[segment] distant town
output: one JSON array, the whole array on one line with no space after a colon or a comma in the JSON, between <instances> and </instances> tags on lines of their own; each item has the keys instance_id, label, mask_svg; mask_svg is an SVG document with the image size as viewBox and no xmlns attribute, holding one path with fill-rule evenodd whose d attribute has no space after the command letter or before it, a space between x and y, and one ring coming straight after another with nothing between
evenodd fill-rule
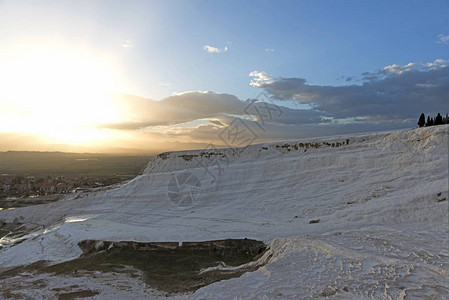
<instances>
[{"instance_id":1,"label":"distant town","mask_svg":"<svg viewBox=\"0 0 449 300\"><path fill-rule=\"evenodd\" d=\"M80 153L46 152L31 152L9 151L0 153L0 210L47 203L57 201L68 194L81 192L93 189L105 187L129 180L142 173L147 164L151 160L152 156L115 155Z\"/></svg>"}]
</instances>

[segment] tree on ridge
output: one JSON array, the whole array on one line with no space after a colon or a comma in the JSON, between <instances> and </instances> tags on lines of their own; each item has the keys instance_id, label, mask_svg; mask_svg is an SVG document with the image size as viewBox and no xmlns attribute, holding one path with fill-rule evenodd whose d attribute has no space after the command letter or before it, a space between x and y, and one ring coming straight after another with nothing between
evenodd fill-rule
<instances>
[{"instance_id":1,"label":"tree on ridge","mask_svg":"<svg viewBox=\"0 0 449 300\"><path fill-rule=\"evenodd\" d=\"M419 127L423 127L424 126L426 122L424 113L423 112L420 116L418 123L417 123Z\"/></svg>"}]
</instances>

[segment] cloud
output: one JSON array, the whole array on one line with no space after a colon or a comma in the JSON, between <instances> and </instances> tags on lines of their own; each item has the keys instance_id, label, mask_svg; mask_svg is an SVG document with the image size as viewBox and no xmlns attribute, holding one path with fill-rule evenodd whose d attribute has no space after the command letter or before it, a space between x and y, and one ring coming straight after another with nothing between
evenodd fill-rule
<instances>
[{"instance_id":1,"label":"cloud","mask_svg":"<svg viewBox=\"0 0 449 300\"><path fill-rule=\"evenodd\" d=\"M273 48L267 48L266 47L265 52L270 52L271 53L275 51Z\"/></svg>"},{"instance_id":2,"label":"cloud","mask_svg":"<svg viewBox=\"0 0 449 300\"><path fill-rule=\"evenodd\" d=\"M134 47L132 43L130 41L126 40L122 45L123 48L132 48Z\"/></svg>"},{"instance_id":3,"label":"cloud","mask_svg":"<svg viewBox=\"0 0 449 300\"><path fill-rule=\"evenodd\" d=\"M437 69L439 68L448 66L449 62L449 60L447 59L437 59L433 62L430 62L424 65L425 68L430 69Z\"/></svg>"},{"instance_id":4,"label":"cloud","mask_svg":"<svg viewBox=\"0 0 449 300\"><path fill-rule=\"evenodd\" d=\"M405 65L399 65L395 64L387 66L375 72L366 72L361 75L364 81L361 85L329 86L308 84L304 78L273 78L262 72L252 72L250 85L260 87L274 99L283 100L294 100L302 104L307 104L317 111L321 112L327 116L336 119L359 118L357 119L373 122L378 122L393 119L404 121L414 119L422 112L437 112L447 108L447 96L449 92L449 60L443 59L438 59L429 63L409 63Z\"/></svg>"},{"instance_id":5,"label":"cloud","mask_svg":"<svg viewBox=\"0 0 449 300\"><path fill-rule=\"evenodd\" d=\"M187 92L177 95L171 96L159 101L128 95L116 95L111 98L111 106L120 108L122 117L122 121L117 123L97 125L102 128L128 130L135 130L152 126L169 126L206 118L211 118L221 114L237 114L243 110L245 104L236 97L228 94L220 94L212 92Z\"/></svg>"},{"instance_id":6,"label":"cloud","mask_svg":"<svg viewBox=\"0 0 449 300\"><path fill-rule=\"evenodd\" d=\"M263 132L258 126L256 121L244 120L245 124L252 129L256 136L254 143L260 143L283 140L288 140L321 136L339 135L351 133L364 132L409 128L416 122L411 123L393 122L369 122L357 123L355 122L341 123L322 122L318 124L311 124L289 125L273 123L269 122L265 124ZM190 141L194 141L206 144L211 143L219 147L226 147L220 138L220 134L225 131L234 119L233 117L229 117L223 120L221 124L216 124L212 123L188 128L178 128L169 132L164 132L159 138L166 138L168 134L171 139L185 142Z\"/></svg>"},{"instance_id":7,"label":"cloud","mask_svg":"<svg viewBox=\"0 0 449 300\"><path fill-rule=\"evenodd\" d=\"M294 109L286 107L278 107L272 104L266 102L253 99L245 101L240 100L234 95L217 93L209 91L200 91L196 92L187 92L168 97L160 101L153 100L127 95L115 95L111 101L111 106L120 107L122 116L122 122L97 125L97 128L119 130L138 130L151 127L164 126L185 126L186 123L193 122L203 122L204 120L217 126L222 126L235 117L239 117L254 121L269 122L275 124L292 125L321 123L322 117L326 115L318 111L303 109Z\"/></svg>"},{"instance_id":8,"label":"cloud","mask_svg":"<svg viewBox=\"0 0 449 300\"><path fill-rule=\"evenodd\" d=\"M444 44L449 44L449 35L441 34L438 35L438 39L437 43Z\"/></svg>"},{"instance_id":9,"label":"cloud","mask_svg":"<svg viewBox=\"0 0 449 300\"><path fill-rule=\"evenodd\" d=\"M211 123L218 126L222 127L226 125L225 124L218 120L210 120L210 124Z\"/></svg>"},{"instance_id":10,"label":"cloud","mask_svg":"<svg viewBox=\"0 0 449 300\"><path fill-rule=\"evenodd\" d=\"M432 62L424 63L391 64L376 71L363 73L360 80L352 75L351 82L361 83L341 86L312 85L302 78L273 77L264 72L254 71L250 73L252 86L260 88L268 96L244 101L231 94L216 93L211 91L190 91L177 94L158 101L127 95L116 95L113 100L113 105L121 108L122 120L112 124L103 124L96 126L102 129L109 130L128 136L133 148L146 147L145 141L155 141L153 146L165 150L194 148L199 149L211 142L218 146L224 146L220 135L236 118L248 125L257 135L256 143L280 140L293 139L415 127L417 118L421 112L430 113L442 112L447 105L447 96L449 92L449 61L445 59L437 59ZM300 109L292 108L291 101L307 104L310 109Z\"/></svg>"},{"instance_id":11,"label":"cloud","mask_svg":"<svg viewBox=\"0 0 449 300\"><path fill-rule=\"evenodd\" d=\"M206 45L202 48L209 53L213 54L217 54L224 53L228 51L228 47L224 47L223 49L218 48L208 45Z\"/></svg>"},{"instance_id":12,"label":"cloud","mask_svg":"<svg viewBox=\"0 0 449 300\"><path fill-rule=\"evenodd\" d=\"M400 74L406 71L408 71L412 69L412 68L417 65L414 63L409 63L403 66L397 64L389 65L383 68L379 71L379 73L384 74L393 73Z\"/></svg>"},{"instance_id":13,"label":"cloud","mask_svg":"<svg viewBox=\"0 0 449 300\"><path fill-rule=\"evenodd\" d=\"M266 84L269 84L273 82L273 78L272 78L264 72L254 71L248 74L250 75L248 76L252 77L251 82L250 80L250 85L256 87L261 87Z\"/></svg>"},{"instance_id":14,"label":"cloud","mask_svg":"<svg viewBox=\"0 0 449 300\"><path fill-rule=\"evenodd\" d=\"M159 82L158 85L161 86L168 86L171 84L167 82Z\"/></svg>"}]
</instances>

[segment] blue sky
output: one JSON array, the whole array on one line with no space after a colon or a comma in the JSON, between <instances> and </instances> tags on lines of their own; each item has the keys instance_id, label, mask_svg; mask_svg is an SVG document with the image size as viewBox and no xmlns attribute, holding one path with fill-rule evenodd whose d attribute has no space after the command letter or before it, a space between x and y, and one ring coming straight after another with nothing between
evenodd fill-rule
<instances>
[{"instance_id":1,"label":"blue sky","mask_svg":"<svg viewBox=\"0 0 449 300\"><path fill-rule=\"evenodd\" d=\"M169 82L173 85L163 91L167 93L194 90L210 90L235 94L244 99L258 93L248 86L248 73L255 70L263 71L274 76L297 77L306 78L310 83L338 85L345 83L336 79L342 76L356 76L367 71L374 71L390 64L405 64L411 62L429 62L437 58L446 57L449 49L447 45L436 44L437 36L449 28L449 1L387 1L191 1L187 2L175 1L161 2L147 5L149 14L140 14L141 18L134 19L134 10L129 14L121 14L125 26L132 28L129 39L135 46L133 50L138 58L136 64L145 63L144 77L163 82ZM229 52L217 55L211 55L202 51L205 44L220 48L229 47ZM144 91L146 97L152 97L153 90ZM157 97L165 96L162 91L156 91ZM148 31L138 29L146 23ZM154 20L145 22L146 17ZM273 53L265 50L274 49Z\"/></svg>"},{"instance_id":2,"label":"blue sky","mask_svg":"<svg viewBox=\"0 0 449 300\"><path fill-rule=\"evenodd\" d=\"M346 84L339 76L358 76L365 71L374 71L387 65L414 62L427 62L447 57L449 45L436 43L439 34L449 34L449 1L236 1L177 1L44 1L36 2L4 1L2 17L17 25L1 30L3 41L15 36L36 34L46 39L51 38L84 44L101 52L111 53L120 59L122 70L135 86L128 91L151 99L161 99L175 92L194 90L209 90L234 94L244 99L259 93L249 86L248 74L253 70L263 71L273 76L296 77L306 78L309 83L328 85ZM226 53L210 54L203 50L204 45L229 49ZM126 40L134 46L126 48L121 47ZM162 87L157 83L170 83Z\"/></svg>"},{"instance_id":3,"label":"blue sky","mask_svg":"<svg viewBox=\"0 0 449 300\"><path fill-rule=\"evenodd\" d=\"M344 99L353 97L353 104L367 103L378 104L383 101L396 101L392 94L384 99L372 100L375 95L389 90L394 76L407 81L400 95L416 95L412 87L435 86L446 75L435 73L440 69L447 70L449 47L449 0L421 1L333 1L329 0L301 1L180 1L5 1L0 1L0 49L3 53L0 66L4 65L4 85L12 88L0 97L0 114L14 110L17 115L31 102L14 100L15 90L33 85L43 93L34 96L43 105L54 106L57 100L46 95L54 93L38 87L55 81L69 93L73 90L95 93L101 92L89 84L98 81L104 91L132 95L157 100L188 92L208 91L229 94L241 100L252 98L264 91L272 98L292 107L321 109L325 118L380 120L383 113L376 108L376 115L361 108L352 114L344 113L349 102ZM435 101L427 111L416 103L410 115L394 115L410 126L412 116L422 110L433 114L443 102L441 88L435 88ZM367 83L362 74L388 75L366 85L377 86L377 92L367 89L360 91L353 87ZM130 116L113 119L114 112L101 118L103 123L138 122L144 118ZM17 79L38 69L44 69L25 80L14 82L8 74L17 70ZM264 72L265 81L250 85L253 78L248 75L253 71ZM384 108L389 111L396 109L405 99ZM14 131L11 126L0 126L0 131ZM24 104L20 109L11 108L12 102ZM388 66L405 66L410 63L415 63L409 67L383 69ZM338 109L330 106L330 102L339 104ZM416 79L415 74L428 76ZM16 130L28 131L19 125ZM31 92L21 96L30 98ZM65 100L70 104L79 100ZM334 94L325 94L330 88ZM16 62L23 62L19 69ZM97 101L85 100L86 104ZM46 60L40 58L45 53ZM342 98L334 99L337 94Z\"/></svg>"}]
</instances>

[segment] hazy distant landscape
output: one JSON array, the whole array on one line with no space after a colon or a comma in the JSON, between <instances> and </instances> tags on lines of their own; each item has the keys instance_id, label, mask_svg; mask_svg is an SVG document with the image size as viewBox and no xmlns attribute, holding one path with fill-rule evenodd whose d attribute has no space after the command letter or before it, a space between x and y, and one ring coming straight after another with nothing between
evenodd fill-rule
<instances>
[{"instance_id":1,"label":"hazy distant landscape","mask_svg":"<svg viewBox=\"0 0 449 300\"><path fill-rule=\"evenodd\" d=\"M101 154L79 153L47 152L30 152L11 151L7 152L0 152L0 170L1 174L16 175L45 176L51 175L56 176L135 176L141 173L152 156L132 156Z\"/></svg>"},{"instance_id":2,"label":"hazy distant landscape","mask_svg":"<svg viewBox=\"0 0 449 300\"><path fill-rule=\"evenodd\" d=\"M129 180L142 173L152 156L130 156L103 154L51 152L22 152L11 151L7 152L0 152L0 209L14 208L53 202L58 200L66 194L88 189L105 187Z\"/></svg>"}]
</instances>

